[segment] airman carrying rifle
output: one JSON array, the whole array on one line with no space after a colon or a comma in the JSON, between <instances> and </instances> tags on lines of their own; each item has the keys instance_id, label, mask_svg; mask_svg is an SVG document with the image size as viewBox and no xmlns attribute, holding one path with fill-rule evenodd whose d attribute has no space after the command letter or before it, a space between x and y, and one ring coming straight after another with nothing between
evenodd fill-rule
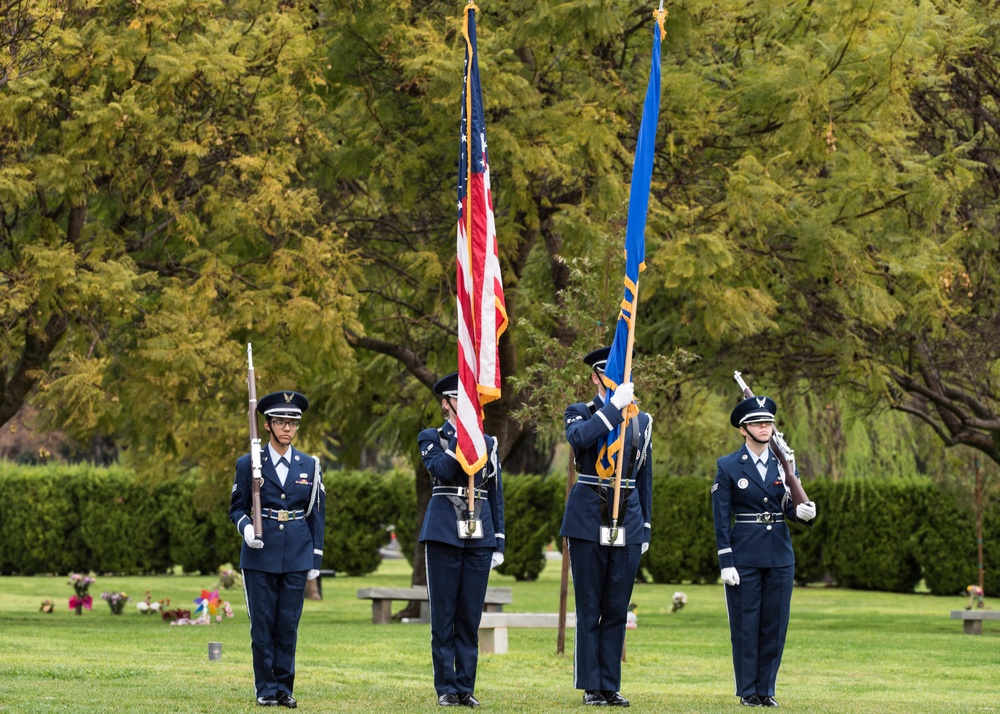
<instances>
[{"instance_id":1,"label":"airman carrying rifle","mask_svg":"<svg viewBox=\"0 0 1000 714\"><path fill-rule=\"evenodd\" d=\"M737 371L735 375L745 397L732 411L729 423L740 430L744 442L738 450L718 460L716 478L711 490L717 550L729 616L736 694L744 706L779 706L774 698L777 672L780 664L788 625L795 559L787 522L809 523L816 515L816 506L808 500L795 473L793 454L774 429L776 403L768 397L753 396Z\"/></svg>"}]
</instances>

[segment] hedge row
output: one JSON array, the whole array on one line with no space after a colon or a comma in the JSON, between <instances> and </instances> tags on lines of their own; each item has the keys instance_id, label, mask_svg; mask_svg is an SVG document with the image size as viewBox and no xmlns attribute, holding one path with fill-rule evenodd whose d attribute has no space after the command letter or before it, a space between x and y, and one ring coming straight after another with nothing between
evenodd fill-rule
<instances>
[{"instance_id":1,"label":"hedge row","mask_svg":"<svg viewBox=\"0 0 1000 714\"><path fill-rule=\"evenodd\" d=\"M242 539L228 519L228 501L208 510L200 506L194 477L148 486L137 482L133 473L124 469L87 466L17 466L0 462L0 503L7 504L0 511L0 574L66 573L74 570L130 574L171 571L177 565L188 571L214 572L221 564L238 562ZM374 571L380 562L379 549L390 540L386 527L400 517L400 505L413 500L412 478L400 473L378 474L351 472L334 472L326 477L328 512L324 545L326 566L355 576ZM409 494L399 487L409 483Z\"/></svg>"},{"instance_id":2,"label":"hedge row","mask_svg":"<svg viewBox=\"0 0 1000 714\"><path fill-rule=\"evenodd\" d=\"M238 563L241 538L228 520L228 503L209 510L199 508L194 477L146 486L125 469L84 466L18 466L0 461L0 529L0 574L27 574L78 571L127 573L166 572L179 565L187 571L214 572L221 563ZM896 480L809 481L807 488L820 514L812 527L792 526L799 582L832 581L845 587L910 593L922 577L932 594L956 594L978 581L974 516L947 493L927 479ZM333 471L326 474L327 517L324 565L353 576L374 572L380 561L379 549L389 541L387 526L394 524L404 554L411 556L417 531L414 475L400 471L382 473ZM718 569L713 530L709 478L658 477L654 486L652 544L642 563L656 582L717 582ZM558 477L510 476L505 477L506 559L498 571L521 580L534 580L545 566L544 548L559 535L566 483ZM1000 503L989 504L984 519L987 593L1000 593L1000 551L990 545L1000 542Z\"/></svg>"},{"instance_id":3,"label":"hedge row","mask_svg":"<svg viewBox=\"0 0 1000 714\"><path fill-rule=\"evenodd\" d=\"M830 581L844 587L897 592L912 592L921 579L933 594L949 595L964 592L968 585L978 583L976 535L973 513L959 506L954 497L926 478L880 480L813 480L805 484L811 499L818 504L818 516L811 527L790 524L796 557L796 578L800 583ZM654 486L653 539L643 563L656 582L716 582L718 574L710 494L711 478L670 477L657 479ZM1000 593L1000 502L988 503L984 514L985 592Z\"/></svg>"}]
</instances>

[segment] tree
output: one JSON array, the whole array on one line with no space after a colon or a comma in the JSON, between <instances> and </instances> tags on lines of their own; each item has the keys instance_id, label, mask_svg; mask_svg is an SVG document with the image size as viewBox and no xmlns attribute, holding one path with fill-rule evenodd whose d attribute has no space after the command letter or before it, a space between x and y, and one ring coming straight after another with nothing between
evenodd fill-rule
<instances>
[{"instance_id":1,"label":"tree","mask_svg":"<svg viewBox=\"0 0 1000 714\"><path fill-rule=\"evenodd\" d=\"M330 34L330 151L319 174L321 196L366 264L359 317L366 329L347 336L360 353L386 356L366 361L366 379L350 405L375 419L343 420L344 442L363 442L375 430L400 436L395 446L415 458L414 428L428 418L426 390L436 378L455 369L454 269L457 136L464 45L460 9L452 1L389 5L377 3L328 3L325 14ZM620 296L620 263L598 264L608 290L591 304L593 325L603 315L605 324L581 341L563 319L541 310L542 302L558 304L569 285L571 257L592 253L601 257L620 248L624 226L620 224L648 70L652 18L623 2L605 3L602 12L581 13L568 4L509 3L483 5L477 23L496 217L510 327L501 343L502 373L521 374L525 357L521 325L531 324L582 355L609 336ZM497 436L505 469L515 472L545 472L552 453L514 415L523 397L508 384L501 399L486 408L486 431ZM409 410L383 405L386 391L420 406Z\"/></svg>"},{"instance_id":2,"label":"tree","mask_svg":"<svg viewBox=\"0 0 1000 714\"><path fill-rule=\"evenodd\" d=\"M704 360L695 378L726 384L734 365L752 365L753 373L793 395L805 378L814 390L847 390L863 407L900 409L931 425L946 444L964 444L1000 459L1000 396L995 382L998 353L997 245L997 38L985 29L997 23L997 8L983 3L910 4L889 0L872 4L796 2L776 13L774 6L700 2L674 9L664 79L666 138L657 164L661 179L651 227L663 240L654 247L645 305L660 318L660 346L696 345Z\"/></svg>"},{"instance_id":3,"label":"tree","mask_svg":"<svg viewBox=\"0 0 1000 714\"><path fill-rule=\"evenodd\" d=\"M332 390L350 383L352 356L343 334L353 326L354 263L334 222L320 219L320 203L299 170L327 140L315 127L324 107L315 90L321 83L309 12L275 2L225 3L218 0L164 0L143 3L82 1L38 4L59 21L14 23L37 6L13 3L19 14L4 26L6 46L0 116L0 315L5 330L0 346L0 423L8 421L26 399L41 407L49 422L75 435L113 434L126 459L155 474L201 467L220 492L246 439L246 343L254 341L259 389L299 388L317 395L314 410L327 410Z\"/></svg>"}]
</instances>

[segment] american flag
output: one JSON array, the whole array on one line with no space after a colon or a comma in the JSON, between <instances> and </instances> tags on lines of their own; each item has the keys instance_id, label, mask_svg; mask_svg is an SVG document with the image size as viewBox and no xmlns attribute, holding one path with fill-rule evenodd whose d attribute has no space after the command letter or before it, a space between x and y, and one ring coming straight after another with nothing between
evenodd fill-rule
<instances>
[{"instance_id":1,"label":"american flag","mask_svg":"<svg viewBox=\"0 0 1000 714\"><path fill-rule=\"evenodd\" d=\"M502 285L491 192L486 137L477 54L475 19L475 5L470 2L465 11L466 50L462 99L458 191L457 250L458 355L459 389L457 423L457 457L466 473L473 474L484 466L487 456L482 421L482 405L501 397L501 380L497 341L508 325Z\"/></svg>"},{"instance_id":2,"label":"american flag","mask_svg":"<svg viewBox=\"0 0 1000 714\"><path fill-rule=\"evenodd\" d=\"M660 48L665 12L662 8L653 14L657 21L654 26L651 66L638 137L630 189L625 245L624 295L614 338L605 368L604 378L608 400L620 384L631 380L631 342L634 337L634 320L638 297L639 273L645 270L645 231L649 200L660 99ZM618 454L622 447L623 429L619 426L610 432L601 450L596 468L600 476L607 478L615 474ZM628 418L639 412L635 404L628 406Z\"/></svg>"}]
</instances>

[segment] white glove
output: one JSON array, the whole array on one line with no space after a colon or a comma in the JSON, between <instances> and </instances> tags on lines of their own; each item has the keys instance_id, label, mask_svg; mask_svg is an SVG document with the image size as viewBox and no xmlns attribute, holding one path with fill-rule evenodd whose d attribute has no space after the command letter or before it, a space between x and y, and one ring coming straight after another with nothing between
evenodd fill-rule
<instances>
[{"instance_id":1,"label":"white glove","mask_svg":"<svg viewBox=\"0 0 1000 714\"><path fill-rule=\"evenodd\" d=\"M491 564L490 568L493 569L501 565L504 561L504 554L498 551L493 551L491 558Z\"/></svg>"},{"instance_id":2,"label":"white glove","mask_svg":"<svg viewBox=\"0 0 1000 714\"><path fill-rule=\"evenodd\" d=\"M816 517L817 512L816 505L810 501L809 502L801 503L796 506L795 513L797 518L802 521L809 521Z\"/></svg>"},{"instance_id":3,"label":"white glove","mask_svg":"<svg viewBox=\"0 0 1000 714\"><path fill-rule=\"evenodd\" d=\"M643 554L648 551L649 546L649 542L643 542L641 545L641 554Z\"/></svg>"},{"instance_id":4,"label":"white glove","mask_svg":"<svg viewBox=\"0 0 1000 714\"><path fill-rule=\"evenodd\" d=\"M620 385L615 391L610 400L611 404L620 410L632 402L634 394L634 386L632 382L628 382Z\"/></svg>"},{"instance_id":5,"label":"white glove","mask_svg":"<svg viewBox=\"0 0 1000 714\"><path fill-rule=\"evenodd\" d=\"M320 572L318 569L310 569L307 573L307 580L314 580L319 576Z\"/></svg>"},{"instance_id":6,"label":"white glove","mask_svg":"<svg viewBox=\"0 0 1000 714\"><path fill-rule=\"evenodd\" d=\"M726 585L735 586L740 585L740 576L735 568L730 567L728 568L722 568L721 573L721 578Z\"/></svg>"},{"instance_id":7,"label":"white glove","mask_svg":"<svg viewBox=\"0 0 1000 714\"><path fill-rule=\"evenodd\" d=\"M253 526L252 524L247 524L243 530L243 537L249 547L255 549L259 549L263 547L263 541L255 537Z\"/></svg>"}]
</instances>

